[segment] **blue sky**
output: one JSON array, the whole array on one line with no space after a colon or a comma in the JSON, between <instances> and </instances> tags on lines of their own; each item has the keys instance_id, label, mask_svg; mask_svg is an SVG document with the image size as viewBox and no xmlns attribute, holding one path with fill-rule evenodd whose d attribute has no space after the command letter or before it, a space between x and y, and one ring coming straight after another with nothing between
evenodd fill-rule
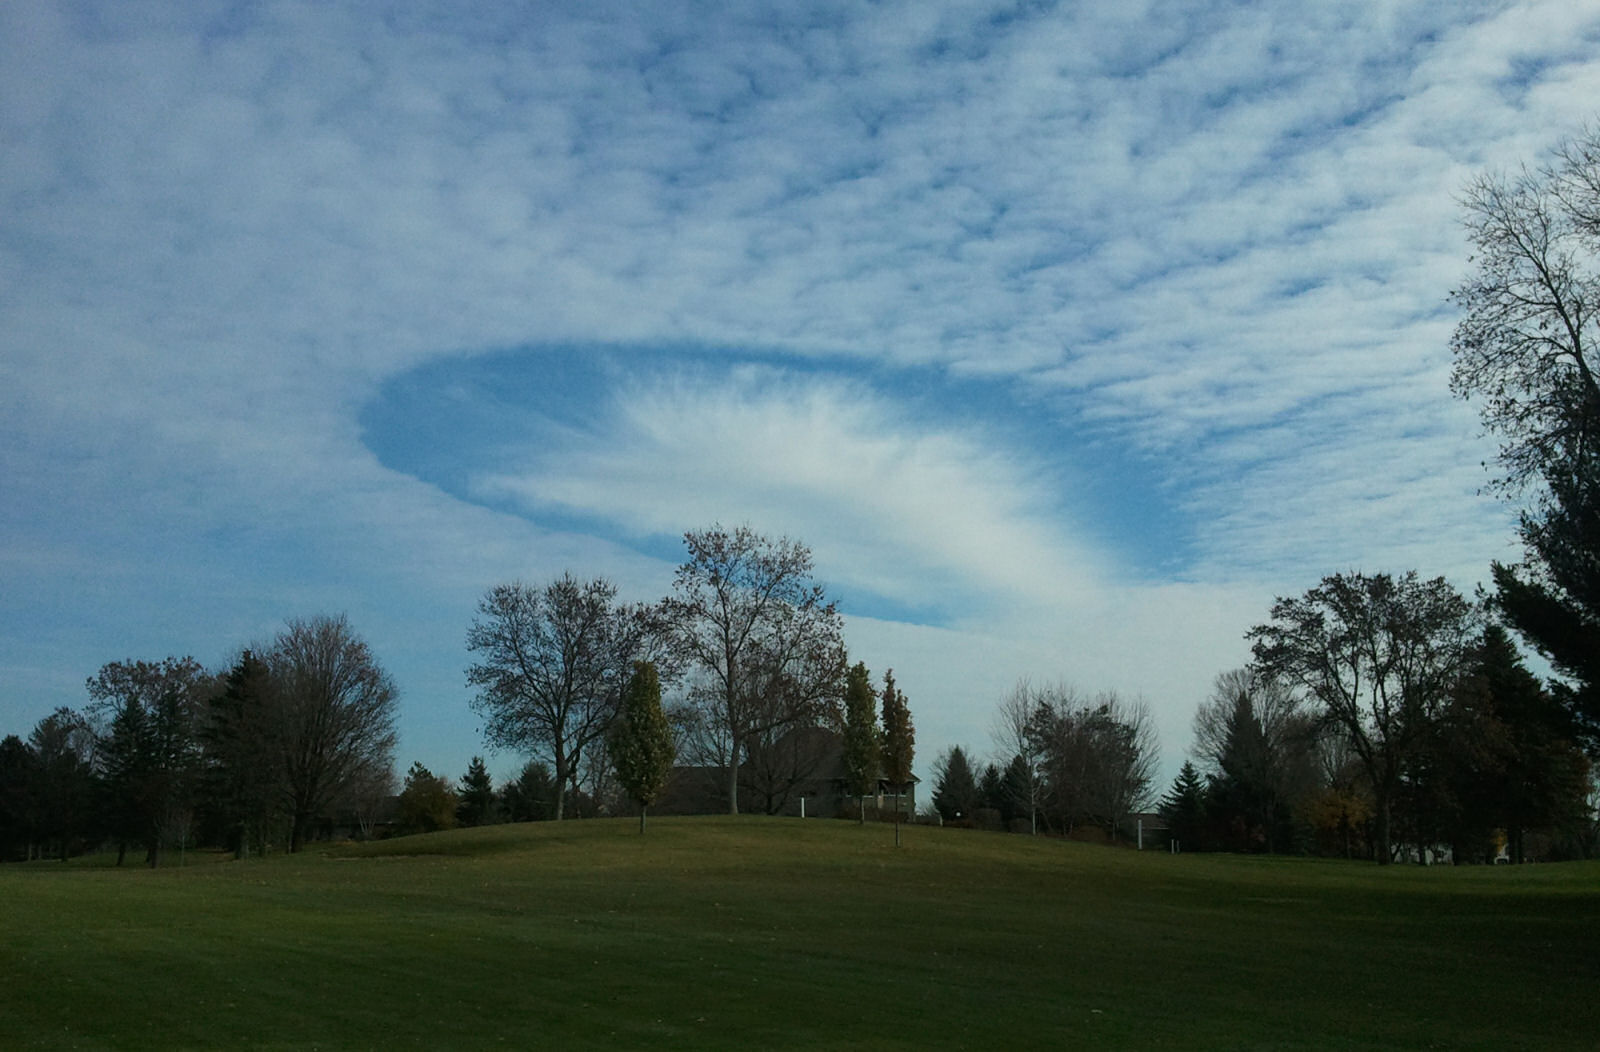
<instances>
[{"instance_id":1,"label":"blue sky","mask_svg":"<svg viewBox=\"0 0 1600 1052\"><path fill-rule=\"evenodd\" d=\"M402 689L400 757L457 776L480 746L463 679L465 631L477 599L493 583L573 573L611 577L634 600L666 592L683 532L721 520L804 539L849 616L847 642L876 671L893 666L917 718L922 763L958 741L987 754L994 702L1021 677L1142 696L1154 712L1171 772L1214 675L1248 659L1243 635L1272 602L1340 569L1419 570L1470 588L1516 551L1510 510L1479 494L1490 453L1471 408L1448 397L1449 292L1468 266L1454 197L1471 174L1530 161L1595 115L1600 92L1600 8L1577 3L1060 5L960 3L472 5L35 3L0 4L0 731L24 733L107 660L189 653L214 666L291 618L345 611Z\"/></svg>"}]
</instances>

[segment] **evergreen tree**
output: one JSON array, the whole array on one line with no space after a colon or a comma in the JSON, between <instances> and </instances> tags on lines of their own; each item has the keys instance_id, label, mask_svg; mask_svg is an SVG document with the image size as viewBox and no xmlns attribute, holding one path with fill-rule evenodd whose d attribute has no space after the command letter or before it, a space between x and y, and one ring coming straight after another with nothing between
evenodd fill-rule
<instances>
[{"instance_id":1,"label":"evergreen tree","mask_svg":"<svg viewBox=\"0 0 1600 1052\"><path fill-rule=\"evenodd\" d=\"M1524 860L1524 835L1528 830L1561 826L1583 814L1589 766L1578 744L1573 721L1559 699L1543 689L1525 666L1506 632L1496 625L1485 629L1472 672L1463 685L1461 694L1487 702L1493 726L1478 736L1498 747L1498 762L1492 764L1471 798L1494 810L1474 824L1484 828L1494 824L1505 830L1513 861Z\"/></svg>"},{"instance_id":2,"label":"evergreen tree","mask_svg":"<svg viewBox=\"0 0 1600 1052\"><path fill-rule=\"evenodd\" d=\"M1228 849L1236 851L1274 851L1282 841L1287 821L1277 794L1273 752L1260 721L1255 715L1249 693L1240 692L1228 723L1218 774L1209 790L1210 814Z\"/></svg>"},{"instance_id":3,"label":"evergreen tree","mask_svg":"<svg viewBox=\"0 0 1600 1052\"><path fill-rule=\"evenodd\" d=\"M1173 784L1159 805L1159 813L1168 824L1169 836L1178 843L1179 849L1204 850L1206 820L1206 789L1200 775L1191 762L1185 762Z\"/></svg>"},{"instance_id":4,"label":"evergreen tree","mask_svg":"<svg viewBox=\"0 0 1600 1052\"><path fill-rule=\"evenodd\" d=\"M253 848L259 853L264 851L272 818L286 799L282 766L272 745L276 729L273 721L271 673L266 663L247 648L225 678L222 691L207 700L201 735L207 762L203 778L210 814L215 830L241 859Z\"/></svg>"},{"instance_id":5,"label":"evergreen tree","mask_svg":"<svg viewBox=\"0 0 1600 1052\"><path fill-rule=\"evenodd\" d=\"M524 766L517 778L505 785L500 794L500 806L507 819L513 822L542 821L553 818L555 790L554 780L547 765L538 761L529 761Z\"/></svg>"},{"instance_id":6,"label":"evergreen tree","mask_svg":"<svg viewBox=\"0 0 1600 1052\"><path fill-rule=\"evenodd\" d=\"M108 663L85 685L93 701L91 710L110 715L110 727L101 746L103 809L119 847L119 865L130 842L145 845L148 865L157 867L163 838L175 828L187 828L198 780L200 699L206 678L202 667L191 657L170 657L158 663L140 661Z\"/></svg>"},{"instance_id":7,"label":"evergreen tree","mask_svg":"<svg viewBox=\"0 0 1600 1052\"><path fill-rule=\"evenodd\" d=\"M1038 777L1022 753L1017 753L1008 764L1002 776L1000 809L1008 825L1013 818L1026 817L1029 821L1031 831L1037 833L1037 817Z\"/></svg>"},{"instance_id":8,"label":"evergreen tree","mask_svg":"<svg viewBox=\"0 0 1600 1052\"><path fill-rule=\"evenodd\" d=\"M890 789L898 794L894 816L896 847L901 843L901 825L903 808L900 801L911 786L914 755L914 728L905 695L897 689L891 669L886 674L882 696L882 735L881 758L883 777Z\"/></svg>"},{"instance_id":9,"label":"evergreen tree","mask_svg":"<svg viewBox=\"0 0 1600 1052\"><path fill-rule=\"evenodd\" d=\"M645 832L647 807L656 800L666 785L675 759L675 749L671 730L662 708L659 678L654 663L646 661L635 661L629 682L624 690L616 726L609 741L610 752L619 781L628 794L640 804L640 834Z\"/></svg>"},{"instance_id":10,"label":"evergreen tree","mask_svg":"<svg viewBox=\"0 0 1600 1052\"><path fill-rule=\"evenodd\" d=\"M460 825L468 827L489 824L495 820L496 798L491 778L481 756L473 756L457 788L457 820Z\"/></svg>"},{"instance_id":11,"label":"evergreen tree","mask_svg":"<svg viewBox=\"0 0 1600 1052\"><path fill-rule=\"evenodd\" d=\"M965 752L960 746L953 746L937 766L937 776L933 799L934 807L944 821L949 822L961 819L971 819L978 803L978 788Z\"/></svg>"},{"instance_id":12,"label":"evergreen tree","mask_svg":"<svg viewBox=\"0 0 1600 1052\"><path fill-rule=\"evenodd\" d=\"M397 800L401 830L406 833L428 833L455 828L457 802L455 794L447 780L434 774L420 762L414 762L407 774L404 787Z\"/></svg>"},{"instance_id":13,"label":"evergreen tree","mask_svg":"<svg viewBox=\"0 0 1600 1052\"><path fill-rule=\"evenodd\" d=\"M985 767L978 784L978 808L995 812L1004 828L1008 826L1012 817L1011 804L1006 790L1004 774L996 764L989 763Z\"/></svg>"},{"instance_id":14,"label":"evergreen tree","mask_svg":"<svg viewBox=\"0 0 1600 1052\"><path fill-rule=\"evenodd\" d=\"M7 735L0 743L0 862L15 858L30 858L33 853L35 828L35 796L38 779L38 763L33 751L17 735Z\"/></svg>"},{"instance_id":15,"label":"evergreen tree","mask_svg":"<svg viewBox=\"0 0 1600 1052\"><path fill-rule=\"evenodd\" d=\"M843 760L848 792L857 797L859 811L858 822L864 824L866 795L875 790L881 761L881 734L876 721L875 701L868 671L864 663L859 662L847 671L843 736Z\"/></svg>"}]
</instances>

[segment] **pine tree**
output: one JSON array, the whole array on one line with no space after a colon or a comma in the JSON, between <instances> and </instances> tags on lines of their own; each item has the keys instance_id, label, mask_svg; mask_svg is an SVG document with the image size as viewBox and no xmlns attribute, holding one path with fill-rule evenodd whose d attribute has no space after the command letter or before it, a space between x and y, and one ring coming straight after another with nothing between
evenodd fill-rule
<instances>
[{"instance_id":1,"label":"pine tree","mask_svg":"<svg viewBox=\"0 0 1600 1052\"><path fill-rule=\"evenodd\" d=\"M882 722L883 726L881 754L882 774L889 787L902 798L911 785L914 756L914 728L905 695L897 689L891 669L886 673L882 699ZM897 798L894 819L897 847L901 842L902 806Z\"/></svg>"},{"instance_id":2,"label":"pine tree","mask_svg":"<svg viewBox=\"0 0 1600 1052\"><path fill-rule=\"evenodd\" d=\"M207 700L200 734L207 761L203 782L212 817L239 859L253 847L262 852L273 813L284 800L284 779L274 746L269 667L250 650L245 650L224 681L222 692Z\"/></svg>"},{"instance_id":3,"label":"pine tree","mask_svg":"<svg viewBox=\"0 0 1600 1052\"><path fill-rule=\"evenodd\" d=\"M618 780L631 797L640 803L640 834L645 832L647 807L658 798L670 775L675 757L675 749L670 727L662 709L660 684L655 664L647 661L636 661L623 697L616 727L609 741L610 749Z\"/></svg>"},{"instance_id":4,"label":"pine tree","mask_svg":"<svg viewBox=\"0 0 1600 1052\"><path fill-rule=\"evenodd\" d=\"M1170 838L1178 842L1180 850L1187 843L1191 850L1202 849L1206 816L1206 790L1200 775L1191 762L1185 762L1171 788L1159 804L1159 813L1167 823Z\"/></svg>"},{"instance_id":5,"label":"pine tree","mask_svg":"<svg viewBox=\"0 0 1600 1052\"><path fill-rule=\"evenodd\" d=\"M1281 839L1283 822L1276 790L1270 745L1248 694L1240 692L1229 720L1220 762L1221 770L1210 790L1213 814L1217 819L1230 848L1236 851L1274 851Z\"/></svg>"},{"instance_id":6,"label":"pine tree","mask_svg":"<svg viewBox=\"0 0 1600 1052\"><path fill-rule=\"evenodd\" d=\"M939 772L934 791L933 804L943 820L948 822L960 819L970 819L977 806L978 790L966 752L959 746L953 746L939 765Z\"/></svg>"},{"instance_id":7,"label":"pine tree","mask_svg":"<svg viewBox=\"0 0 1600 1052\"><path fill-rule=\"evenodd\" d=\"M495 820L496 798L491 778L481 756L474 756L457 787L457 818L459 825L468 827L489 824Z\"/></svg>"},{"instance_id":8,"label":"pine tree","mask_svg":"<svg viewBox=\"0 0 1600 1052\"><path fill-rule=\"evenodd\" d=\"M864 663L859 662L847 671L845 697L845 719L843 733L843 760L848 792L858 797L859 823L864 824L865 812L865 798L875 787L881 760L881 736L876 720L875 701L868 671Z\"/></svg>"},{"instance_id":9,"label":"pine tree","mask_svg":"<svg viewBox=\"0 0 1600 1052\"><path fill-rule=\"evenodd\" d=\"M499 795L501 809L510 822L544 821L553 817L554 781L548 766L538 761L529 761L524 766L517 778L507 783L502 789Z\"/></svg>"}]
</instances>

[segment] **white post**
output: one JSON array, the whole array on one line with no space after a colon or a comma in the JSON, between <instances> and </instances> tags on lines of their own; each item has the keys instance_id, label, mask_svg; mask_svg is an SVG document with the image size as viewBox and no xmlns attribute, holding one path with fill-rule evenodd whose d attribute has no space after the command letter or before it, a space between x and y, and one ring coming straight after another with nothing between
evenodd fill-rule
<instances>
[{"instance_id":1,"label":"white post","mask_svg":"<svg viewBox=\"0 0 1600 1052\"><path fill-rule=\"evenodd\" d=\"M1143 832L1142 825L1142 818L1137 819L1137 836L1138 850L1142 851L1142 836Z\"/></svg>"},{"instance_id":2,"label":"white post","mask_svg":"<svg viewBox=\"0 0 1600 1052\"><path fill-rule=\"evenodd\" d=\"M806 797L802 794L800 797L800 816L803 820L806 816Z\"/></svg>"}]
</instances>

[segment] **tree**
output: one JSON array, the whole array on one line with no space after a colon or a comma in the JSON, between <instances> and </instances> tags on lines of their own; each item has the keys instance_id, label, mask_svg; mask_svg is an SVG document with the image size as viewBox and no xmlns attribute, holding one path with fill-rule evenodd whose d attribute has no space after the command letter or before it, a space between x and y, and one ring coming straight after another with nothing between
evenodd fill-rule
<instances>
[{"instance_id":1,"label":"tree","mask_svg":"<svg viewBox=\"0 0 1600 1052\"><path fill-rule=\"evenodd\" d=\"M28 859L33 857L37 832L36 795L38 780L38 761L32 750L14 733L0 740L0 862L17 857Z\"/></svg>"},{"instance_id":2,"label":"tree","mask_svg":"<svg viewBox=\"0 0 1600 1052\"><path fill-rule=\"evenodd\" d=\"M1193 763L1186 761L1168 792L1160 801L1158 812L1167 823L1170 838L1178 843L1180 851L1185 845L1191 850L1204 850L1206 821L1206 787Z\"/></svg>"},{"instance_id":3,"label":"tree","mask_svg":"<svg viewBox=\"0 0 1600 1052\"><path fill-rule=\"evenodd\" d=\"M705 751L716 751L726 770L730 813L738 813L739 766L763 734L808 722L837 723L837 706L847 666L838 607L812 579L812 554L806 546L783 537L774 542L744 526L731 531L717 526L684 534L689 557L676 571L672 593L660 606L661 621L676 653L698 670L702 678L689 697L701 715L692 725L703 730Z\"/></svg>"},{"instance_id":4,"label":"tree","mask_svg":"<svg viewBox=\"0 0 1600 1052\"><path fill-rule=\"evenodd\" d=\"M495 820L496 797L491 777L481 756L474 756L460 782L456 794L458 799L457 820L460 825L468 827L489 824Z\"/></svg>"},{"instance_id":5,"label":"tree","mask_svg":"<svg viewBox=\"0 0 1600 1052\"><path fill-rule=\"evenodd\" d=\"M1006 773L1006 785L1013 796L1012 807L1028 812L1031 834L1037 835L1039 811L1042 801L1041 757L1037 753L1038 737L1032 733L1041 696L1026 680L1021 680L999 704L992 732L993 739L1001 754L1013 756Z\"/></svg>"},{"instance_id":6,"label":"tree","mask_svg":"<svg viewBox=\"0 0 1600 1052\"><path fill-rule=\"evenodd\" d=\"M904 809L899 802L911 785L914 756L914 727L905 696L895 685L892 670L885 673L885 683L881 697L882 711L881 768L883 778L889 789L897 794L894 815L896 847L900 846L902 813Z\"/></svg>"},{"instance_id":7,"label":"tree","mask_svg":"<svg viewBox=\"0 0 1600 1052\"><path fill-rule=\"evenodd\" d=\"M1325 719L1346 737L1364 767L1372 789L1376 811L1378 862L1390 862L1393 809L1402 775L1463 669L1479 620L1477 609L1442 578L1422 582L1412 571L1397 579L1387 575L1335 574L1299 598L1277 598L1271 610L1271 621L1250 630L1256 672L1302 689L1322 707Z\"/></svg>"},{"instance_id":8,"label":"tree","mask_svg":"<svg viewBox=\"0 0 1600 1052\"><path fill-rule=\"evenodd\" d=\"M1320 786L1316 758L1318 721L1288 681L1267 679L1244 668L1226 671L1216 678L1211 696L1196 710L1194 751L1212 784L1211 810L1215 831L1232 850L1285 850L1295 834L1293 815Z\"/></svg>"},{"instance_id":9,"label":"tree","mask_svg":"<svg viewBox=\"0 0 1600 1052\"><path fill-rule=\"evenodd\" d=\"M187 828L198 779L200 753L198 737L202 700L209 688L205 670L191 657L170 657L160 662L134 661L108 663L86 682L91 717L108 725L98 747L105 813L119 846L118 863L122 862L129 842L145 846L147 862L152 867L159 865L161 846L169 831Z\"/></svg>"},{"instance_id":10,"label":"tree","mask_svg":"<svg viewBox=\"0 0 1600 1052\"><path fill-rule=\"evenodd\" d=\"M1526 668L1505 630L1490 624L1475 647L1467 673L1456 692L1452 707L1471 714L1455 721L1458 728L1443 750L1452 779L1451 799L1464 805L1463 828L1481 835L1494 828L1503 829L1513 862L1525 860L1525 834L1530 830L1559 828L1582 815L1589 767L1577 743L1570 715Z\"/></svg>"},{"instance_id":11,"label":"tree","mask_svg":"<svg viewBox=\"0 0 1600 1052\"><path fill-rule=\"evenodd\" d=\"M45 847L52 841L58 858L65 860L77 842L88 834L92 820L94 739L86 720L69 708L60 707L39 721L27 740L37 764L38 779L33 800L36 808L37 833Z\"/></svg>"},{"instance_id":12,"label":"tree","mask_svg":"<svg viewBox=\"0 0 1600 1052\"><path fill-rule=\"evenodd\" d=\"M1484 174L1468 185L1461 202L1474 251L1472 276L1451 295L1464 312L1452 339L1454 362L1450 388L1457 396L1477 400L1486 429L1501 439L1496 489L1509 498L1530 497L1519 524L1529 562L1520 568L1495 564L1496 603L1508 622L1574 684L1560 695L1571 712L1586 723L1591 735L1600 732L1600 382L1597 378L1600 319L1600 127L1592 127L1558 147L1547 166L1511 176Z\"/></svg>"},{"instance_id":13,"label":"tree","mask_svg":"<svg viewBox=\"0 0 1600 1052\"><path fill-rule=\"evenodd\" d=\"M864 663L859 662L848 669L845 686L842 760L846 781L846 791L858 798L858 823L865 824L865 799L876 787L881 760L881 735L877 724L875 700L868 670Z\"/></svg>"},{"instance_id":14,"label":"tree","mask_svg":"<svg viewBox=\"0 0 1600 1052\"><path fill-rule=\"evenodd\" d=\"M611 727L632 662L645 652L646 619L640 609L616 603L617 588L603 578L582 582L567 574L538 589L519 581L494 587L484 596L467 634L467 648L479 658L467 671L467 682L478 690L471 707L485 719L484 736L488 744L548 758L555 774L554 818L563 819L568 789L575 782L585 754L604 740Z\"/></svg>"},{"instance_id":15,"label":"tree","mask_svg":"<svg viewBox=\"0 0 1600 1052\"><path fill-rule=\"evenodd\" d=\"M967 754L960 746L953 746L934 764L935 783L933 805L943 820L949 822L964 819L971 820L979 804L979 791ZM998 770L995 777L998 783Z\"/></svg>"},{"instance_id":16,"label":"tree","mask_svg":"<svg viewBox=\"0 0 1600 1052\"><path fill-rule=\"evenodd\" d=\"M781 727L769 727L758 734L747 749L741 769L740 788L741 798L768 815L781 814L787 808L793 795L814 784L814 779L826 761L837 754L838 736L816 719Z\"/></svg>"},{"instance_id":17,"label":"tree","mask_svg":"<svg viewBox=\"0 0 1600 1052\"><path fill-rule=\"evenodd\" d=\"M502 788L500 796L500 806L507 819L512 822L543 821L553 817L555 789L554 781L548 766L540 762L529 760L516 778Z\"/></svg>"},{"instance_id":18,"label":"tree","mask_svg":"<svg viewBox=\"0 0 1600 1052\"><path fill-rule=\"evenodd\" d=\"M313 823L325 815L333 803L374 774L392 768L397 698L395 686L342 614L290 621L275 641L267 660L274 682L273 741L283 775L282 790L291 825L290 850L296 853L312 833Z\"/></svg>"},{"instance_id":19,"label":"tree","mask_svg":"<svg viewBox=\"0 0 1600 1052\"><path fill-rule=\"evenodd\" d=\"M1284 840L1281 835L1287 825L1286 808L1279 792L1275 759L1271 745L1260 719L1256 716L1249 693L1241 692L1235 698L1218 762L1218 769L1208 791L1212 817L1227 846L1233 851L1275 851Z\"/></svg>"},{"instance_id":20,"label":"tree","mask_svg":"<svg viewBox=\"0 0 1600 1052\"><path fill-rule=\"evenodd\" d=\"M223 680L222 689L207 700L200 733L207 761L204 782L211 812L219 833L241 859L253 848L258 854L265 851L269 829L285 798L286 765L276 736L279 730L279 701L269 665L251 649L245 649Z\"/></svg>"},{"instance_id":21,"label":"tree","mask_svg":"<svg viewBox=\"0 0 1600 1052\"><path fill-rule=\"evenodd\" d=\"M632 675L624 692L620 714L610 741L610 752L618 778L626 792L640 804L640 834L645 833L647 808L664 790L676 756L671 730L661 705L661 687L655 665L647 661L634 662Z\"/></svg>"},{"instance_id":22,"label":"tree","mask_svg":"<svg viewBox=\"0 0 1600 1052\"><path fill-rule=\"evenodd\" d=\"M447 780L434 774L420 762L414 762L406 776L404 786L398 800L399 822L404 833L428 833L450 829L456 826L457 797Z\"/></svg>"},{"instance_id":23,"label":"tree","mask_svg":"<svg viewBox=\"0 0 1600 1052\"><path fill-rule=\"evenodd\" d=\"M1158 757L1155 733L1146 707L1141 703L1128 704L1114 692L1105 692L1089 700L1066 686L1041 692L1033 699L1030 749L1039 757L1042 784L1041 806L1053 814L1068 835L1077 824L1089 822L1104 829L1108 836L1114 836L1123 819L1146 802Z\"/></svg>"}]
</instances>

